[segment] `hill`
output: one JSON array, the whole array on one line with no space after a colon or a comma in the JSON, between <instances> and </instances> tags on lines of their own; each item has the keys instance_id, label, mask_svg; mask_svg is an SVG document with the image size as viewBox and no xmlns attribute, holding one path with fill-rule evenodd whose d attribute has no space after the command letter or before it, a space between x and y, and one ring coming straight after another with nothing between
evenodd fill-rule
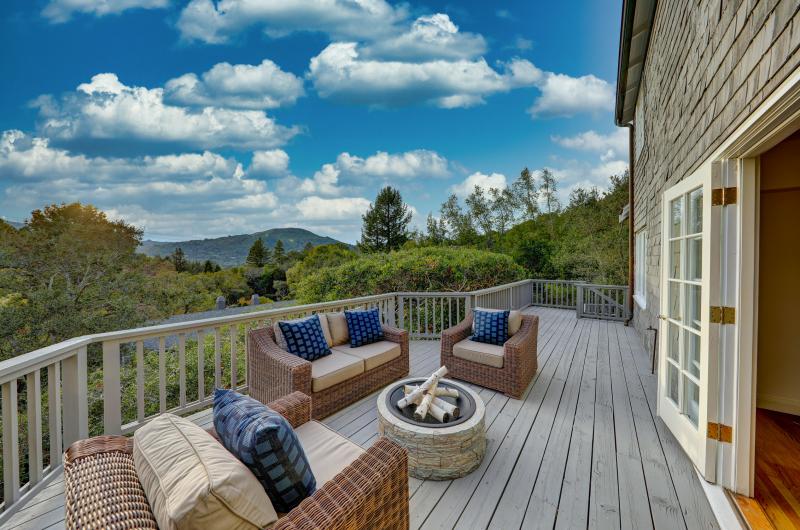
<instances>
[{"instance_id":1,"label":"hill","mask_svg":"<svg viewBox=\"0 0 800 530\"><path fill-rule=\"evenodd\" d=\"M149 256L159 256L166 257L173 253L176 247L181 247L187 259L194 261L200 261L211 260L223 266L231 266L243 264L245 260L249 249L253 242L260 237L268 248L272 249L278 240L282 240L286 251L301 250L308 242L315 246L340 242L335 239L318 235L304 229L295 228L277 228L251 234L243 234L209 239L174 242L163 242L148 240L143 241L138 251Z\"/></svg>"},{"instance_id":2,"label":"hill","mask_svg":"<svg viewBox=\"0 0 800 530\"><path fill-rule=\"evenodd\" d=\"M13 221L5 219L4 219L2 220L4 221L14 228L19 229L23 227L25 223Z\"/></svg>"}]
</instances>

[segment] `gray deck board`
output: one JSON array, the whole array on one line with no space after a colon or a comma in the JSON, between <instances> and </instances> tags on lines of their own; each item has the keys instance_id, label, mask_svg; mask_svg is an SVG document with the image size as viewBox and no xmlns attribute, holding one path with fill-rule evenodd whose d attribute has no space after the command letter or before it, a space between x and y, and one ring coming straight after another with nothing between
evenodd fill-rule
<instances>
[{"instance_id":1,"label":"gray deck board","mask_svg":"<svg viewBox=\"0 0 800 530\"><path fill-rule=\"evenodd\" d=\"M719 529L693 467L670 432L656 414L656 376L651 375L649 356L635 332L619 323L576 319L573 311L531 307L530 312L540 315L539 371L521 401L490 390L475 387L486 404L487 452L481 466L468 476L452 481L409 480L411 528L438 529L461 528L632 528ZM63 476L57 476L2 526L11 529L64 528ZM323 420L325 424L366 448L377 439L376 392ZM412 341L411 346L411 375L430 374L439 364L439 341ZM209 426L213 418L209 409L188 417L200 425Z\"/></svg>"}]
</instances>

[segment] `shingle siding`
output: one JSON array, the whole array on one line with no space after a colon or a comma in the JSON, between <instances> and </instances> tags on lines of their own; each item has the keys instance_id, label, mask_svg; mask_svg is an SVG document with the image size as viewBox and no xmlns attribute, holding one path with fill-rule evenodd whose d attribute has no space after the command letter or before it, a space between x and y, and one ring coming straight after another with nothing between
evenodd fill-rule
<instances>
[{"instance_id":1,"label":"shingle siding","mask_svg":"<svg viewBox=\"0 0 800 530\"><path fill-rule=\"evenodd\" d=\"M795 70L800 62L800 0L713 0L709 1L663 0L658 2L636 108L635 124L645 129L635 135L644 144L635 146L634 178L635 190L634 227L638 230L646 227L648 232L647 273L647 308L643 310L635 306L634 323L647 347L652 345L653 335L645 330L650 326L657 327L660 306L661 200L663 191L694 172L772 91Z\"/></svg>"}]
</instances>

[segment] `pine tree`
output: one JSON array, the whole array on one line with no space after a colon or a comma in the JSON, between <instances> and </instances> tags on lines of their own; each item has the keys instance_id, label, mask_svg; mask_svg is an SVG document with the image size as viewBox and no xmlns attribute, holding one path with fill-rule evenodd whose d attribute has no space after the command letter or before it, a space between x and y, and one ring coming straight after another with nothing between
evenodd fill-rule
<instances>
[{"instance_id":1,"label":"pine tree","mask_svg":"<svg viewBox=\"0 0 800 530\"><path fill-rule=\"evenodd\" d=\"M362 235L359 247L365 252L386 252L398 249L404 245L409 238L408 226L411 220L412 215L408 207L403 201L399 191L387 185L379 192L374 202L363 216Z\"/></svg>"},{"instance_id":2,"label":"pine tree","mask_svg":"<svg viewBox=\"0 0 800 530\"><path fill-rule=\"evenodd\" d=\"M203 268L203 272L206 273L213 273L215 270L215 266L213 262L207 259L204 263Z\"/></svg>"},{"instance_id":3,"label":"pine tree","mask_svg":"<svg viewBox=\"0 0 800 530\"><path fill-rule=\"evenodd\" d=\"M176 272L185 272L187 269L187 262L183 251L181 247L177 247L173 253L170 258L174 266Z\"/></svg>"},{"instance_id":4,"label":"pine tree","mask_svg":"<svg viewBox=\"0 0 800 530\"><path fill-rule=\"evenodd\" d=\"M266 262L265 253L265 248L262 239L258 238L250 247L246 260L246 264L253 267L263 267Z\"/></svg>"},{"instance_id":5,"label":"pine tree","mask_svg":"<svg viewBox=\"0 0 800 530\"><path fill-rule=\"evenodd\" d=\"M284 246L283 242L279 239L275 244L272 253L272 263L278 267L282 267L284 263L286 258Z\"/></svg>"}]
</instances>

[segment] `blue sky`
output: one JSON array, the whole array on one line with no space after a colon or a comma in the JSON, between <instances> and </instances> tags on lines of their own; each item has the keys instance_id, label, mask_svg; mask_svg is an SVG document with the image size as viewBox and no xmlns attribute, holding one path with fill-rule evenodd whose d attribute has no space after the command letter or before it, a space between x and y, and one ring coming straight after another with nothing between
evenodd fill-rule
<instances>
[{"instance_id":1,"label":"blue sky","mask_svg":"<svg viewBox=\"0 0 800 530\"><path fill-rule=\"evenodd\" d=\"M475 185L498 188L511 183L522 168L551 168L559 178L563 195L577 185L604 187L609 176L626 168L626 132L613 127L613 99L621 2L566 1L554 2L418 1L400 4L381 0L37 0L4 2L0 44L0 216L13 220L26 219L32 210L54 202L84 201L144 228L147 238L171 240L221 236L283 226L300 226L350 242L359 238L360 216L381 186L392 183L414 209L418 226L453 192L462 196Z\"/></svg>"}]
</instances>

